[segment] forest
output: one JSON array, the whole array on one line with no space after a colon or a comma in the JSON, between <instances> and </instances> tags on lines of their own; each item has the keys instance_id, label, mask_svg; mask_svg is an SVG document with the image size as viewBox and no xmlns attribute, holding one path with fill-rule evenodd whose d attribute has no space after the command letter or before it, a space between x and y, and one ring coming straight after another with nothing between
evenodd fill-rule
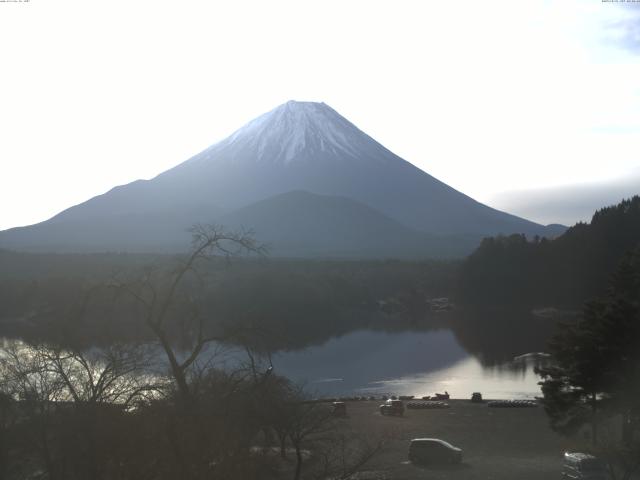
<instances>
[{"instance_id":1,"label":"forest","mask_svg":"<svg viewBox=\"0 0 640 480\"><path fill-rule=\"evenodd\" d=\"M360 328L394 329L429 325L429 298L450 297L454 291L458 263L450 261L352 261L271 259L267 257L245 257L211 258L198 267L202 280L188 279L184 286L185 291L198 292L199 306L206 321L206 328L218 332L242 325L260 326L262 348L269 350L299 348ZM120 254L74 255L29 254L5 251L0 253L0 335L69 342L71 333L78 342L88 344L144 338L149 334L136 320L136 311L112 288L115 283L135 283L150 275L161 277L180 264L181 256ZM179 342L181 334L178 326L173 338ZM173 312L174 319L181 316ZM62 329L66 333L59 339Z\"/></svg>"},{"instance_id":2,"label":"forest","mask_svg":"<svg viewBox=\"0 0 640 480\"><path fill-rule=\"evenodd\" d=\"M635 196L616 205L600 209L594 214L590 223L578 223L559 237L550 239L536 237L529 239L523 235L497 236L484 239L478 249L465 260L460 269L459 296L464 303L478 307L496 306L539 307L551 306L574 309L586 301L604 292L610 277L623 257L640 243L640 196Z\"/></svg>"}]
</instances>

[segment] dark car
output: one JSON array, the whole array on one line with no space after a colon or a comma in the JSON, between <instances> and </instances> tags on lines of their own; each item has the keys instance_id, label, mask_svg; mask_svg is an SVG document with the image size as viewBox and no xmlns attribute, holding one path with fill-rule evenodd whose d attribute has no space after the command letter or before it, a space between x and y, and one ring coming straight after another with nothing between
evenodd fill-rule
<instances>
[{"instance_id":1,"label":"dark car","mask_svg":"<svg viewBox=\"0 0 640 480\"><path fill-rule=\"evenodd\" d=\"M416 463L428 464L435 463L460 463L462 460L462 449L453 446L447 442L440 439L432 438L419 438L411 440L408 457L411 462Z\"/></svg>"},{"instance_id":2,"label":"dark car","mask_svg":"<svg viewBox=\"0 0 640 480\"><path fill-rule=\"evenodd\" d=\"M565 479L570 479L577 480L582 479L587 480L609 480L610 478L606 465L603 461L592 455L586 453L570 452L565 452L564 457L562 476Z\"/></svg>"},{"instance_id":3,"label":"dark car","mask_svg":"<svg viewBox=\"0 0 640 480\"><path fill-rule=\"evenodd\" d=\"M394 400L390 399L379 407L381 415L396 415L403 416L405 408L403 401L399 400Z\"/></svg>"},{"instance_id":4,"label":"dark car","mask_svg":"<svg viewBox=\"0 0 640 480\"><path fill-rule=\"evenodd\" d=\"M472 395L471 400L472 402L477 403L482 403L483 401L482 394L479 392L474 392Z\"/></svg>"}]
</instances>

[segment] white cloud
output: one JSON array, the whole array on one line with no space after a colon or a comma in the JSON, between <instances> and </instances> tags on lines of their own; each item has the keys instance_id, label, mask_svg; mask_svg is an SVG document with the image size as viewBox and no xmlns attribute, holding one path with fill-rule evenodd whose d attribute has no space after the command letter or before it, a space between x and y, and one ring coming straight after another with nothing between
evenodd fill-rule
<instances>
[{"instance_id":1,"label":"white cloud","mask_svg":"<svg viewBox=\"0 0 640 480\"><path fill-rule=\"evenodd\" d=\"M560 223L571 226L579 221L588 222L596 211L606 206L614 205L635 195L640 195L640 169L636 169L624 177L603 179L602 181L580 184L562 185L554 187L504 192L494 195L489 203L496 208L509 209L512 213L529 218L542 224Z\"/></svg>"}]
</instances>

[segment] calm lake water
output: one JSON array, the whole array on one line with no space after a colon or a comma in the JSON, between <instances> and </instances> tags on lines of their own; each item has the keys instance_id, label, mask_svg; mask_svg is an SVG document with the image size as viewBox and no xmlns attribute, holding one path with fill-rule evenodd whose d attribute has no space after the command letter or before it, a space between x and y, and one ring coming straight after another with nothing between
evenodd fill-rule
<instances>
[{"instance_id":1,"label":"calm lake water","mask_svg":"<svg viewBox=\"0 0 640 480\"><path fill-rule=\"evenodd\" d=\"M461 345L455 333L449 329L406 331L391 332L376 330L357 330L304 349L278 352L271 357L275 371L302 385L312 397L352 396L411 395L418 397L446 391L454 398L470 398L472 392L480 391L485 399L524 399L542 395L538 383L539 379L529 362L509 362L488 367ZM235 368L247 358L243 350L232 347L216 345L202 352L204 357L210 356L220 368ZM157 354L158 363L155 368L163 372L166 368L166 358L158 347ZM1 339L4 346L20 340ZM502 342L512 345L513 339ZM518 355L529 353L521 350Z\"/></svg>"},{"instance_id":2,"label":"calm lake water","mask_svg":"<svg viewBox=\"0 0 640 480\"><path fill-rule=\"evenodd\" d=\"M371 395L393 394L422 396L447 391L455 398L467 398L477 390L486 398L515 399L532 398L541 394L532 365L520 364L507 364L497 367L483 367L479 360L469 354L461 347L452 331L444 330L390 333L377 331L360 330L299 351L281 352L272 357L276 372L304 384L309 392L316 396Z\"/></svg>"}]
</instances>

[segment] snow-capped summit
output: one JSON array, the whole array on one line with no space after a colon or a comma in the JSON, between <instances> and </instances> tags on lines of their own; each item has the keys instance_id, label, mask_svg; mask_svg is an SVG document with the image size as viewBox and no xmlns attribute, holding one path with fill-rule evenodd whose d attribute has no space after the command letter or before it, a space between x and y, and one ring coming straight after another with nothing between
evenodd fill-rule
<instances>
[{"instance_id":1,"label":"snow-capped summit","mask_svg":"<svg viewBox=\"0 0 640 480\"><path fill-rule=\"evenodd\" d=\"M255 160L287 163L303 156L305 150L325 151L337 154L343 154L357 156L357 150L355 145L362 134L357 128L324 103L290 101L259 117L234 133L227 141L231 144L244 141L256 148L257 156ZM276 155L268 155L269 147L276 143L281 149Z\"/></svg>"},{"instance_id":2,"label":"snow-capped summit","mask_svg":"<svg viewBox=\"0 0 640 480\"><path fill-rule=\"evenodd\" d=\"M224 140L214 145L195 157L194 161L205 161L220 155L225 156L229 162L238 159L235 153L242 152L244 159L257 162L267 162L273 164L287 164L297 161L323 160L333 156L349 157L353 159L362 159L363 151L370 150L366 147L375 141L325 103L296 101L291 100L283 104L251 121ZM394 156L380 145L377 154L367 156L369 162L375 161L382 162L391 160Z\"/></svg>"}]
</instances>

